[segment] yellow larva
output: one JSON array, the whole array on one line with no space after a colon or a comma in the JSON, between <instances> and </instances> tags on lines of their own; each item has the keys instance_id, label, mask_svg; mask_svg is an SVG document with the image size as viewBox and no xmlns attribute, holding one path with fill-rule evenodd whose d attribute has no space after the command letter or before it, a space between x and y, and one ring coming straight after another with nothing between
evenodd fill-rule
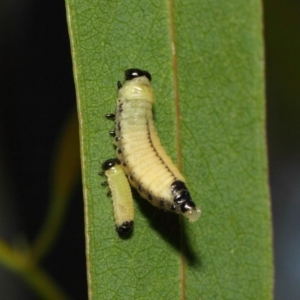
<instances>
[{"instance_id":1,"label":"yellow larva","mask_svg":"<svg viewBox=\"0 0 300 300\"><path fill-rule=\"evenodd\" d=\"M166 153L160 142L155 129L152 114L152 106L154 102L153 89L150 82L152 77L149 72L136 69L128 69L125 73L125 83L123 86L118 82L119 89L117 103L116 113L108 115L106 117L115 119L115 129L112 133L115 137L114 142L118 159L129 180L130 184L138 191L141 196L149 201L153 205L162 209L175 212L183 215L191 221L196 221L200 215L200 210L192 200L189 192L186 186L184 178Z\"/></svg>"},{"instance_id":2,"label":"yellow larva","mask_svg":"<svg viewBox=\"0 0 300 300\"><path fill-rule=\"evenodd\" d=\"M115 222L116 226L116 230L121 237L126 235L131 232L134 222L134 214L133 201L130 187L127 179L122 168L118 159L109 159L103 163L102 167L105 175L106 175L113 202Z\"/></svg>"}]
</instances>

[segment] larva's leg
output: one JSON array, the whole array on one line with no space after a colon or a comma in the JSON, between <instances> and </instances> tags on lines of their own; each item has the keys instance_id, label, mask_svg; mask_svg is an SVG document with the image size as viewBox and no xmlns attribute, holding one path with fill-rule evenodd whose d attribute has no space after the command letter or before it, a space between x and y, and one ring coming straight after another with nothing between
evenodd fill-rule
<instances>
[{"instance_id":1,"label":"larva's leg","mask_svg":"<svg viewBox=\"0 0 300 300\"><path fill-rule=\"evenodd\" d=\"M115 114L113 113L109 113L111 114L106 114L105 117L110 120L113 120L114 122L115 118ZM111 131L108 133L113 137L115 137L115 130Z\"/></svg>"},{"instance_id":2,"label":"larva's leg","mask_svg":"<svg viewBox=\"0 0 300 300\"><path fill-rule=\"evenodd\" d=\"M115 134L115 130L111 131L108 133L113 137L115 137L116 133Z\"/></svg>"},{"instance_id":3,"label":"larva's leg","mask_svg":"<svg viewBox=\"0 0 300 300\"><path fill-rule=\"evenodd\" d=\"M122 88L122 85L120 81L118 81L117 84L117 88L120 89Z\"/></svg>"},{"instance_id":4,"label":"larva's leg","mask_svg":"<svg viewBox=\"0 0 300 300\"><path fill-rule=\"evenodd\" d=\"M111 113L112 114L106 114L105 117L110 120L115 120L115 114ZM111 131L108 133L113 137L115 137L115 130Z\"/></svg>"},{"instance_id":5,"label":"larva's leg","mask_svg":"<svg viewBox=\"0 0 300 300\"><path fill-rule=\"evenodd\" d=\"M115 114L113 113L109 113L111 114L106 114L105 116L106 118L111 120L115 120Z\"/></svg>"}]
</instances>

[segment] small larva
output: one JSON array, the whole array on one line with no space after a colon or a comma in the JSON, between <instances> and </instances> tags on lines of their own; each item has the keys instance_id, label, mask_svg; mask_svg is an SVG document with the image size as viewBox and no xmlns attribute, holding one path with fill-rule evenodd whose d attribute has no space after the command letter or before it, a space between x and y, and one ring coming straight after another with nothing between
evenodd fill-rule
<instances>
[{"instance_id":1,"label":"small larva","mask_svg":"<svg viewBox=\"0 0 300 300\"><path fill-rule=\"evenodd\" d=\"M152 105L154 102L153 89L151 85L151 76L149 72L137 69L129 69L125 71L125 84L118 83L118 95L116 113L106 115L107 118L115 120L115 130L110 133L114 136L114 143L116 146L116 153L122 167L126 174L131 185L136 188L140 195L147 200L153 205L164 210L172 211L185 216L191 221L196 221L200 215L200 209L196 207L186 186L184 178L164 150L157 135L154 125L152 114Z\"/></svg>"},{"instance_id":2,"label":"small larva","mask_svg":"<svg viewBox=\"0 0 300 300\"><path fill-rule=\"evenodd\" d=\"M107 182L110 190L113 202L115 223L116 225L116 230L120 237L122 237L129 234L132 230L134 222L134 214L133 201L130 187L128 181L124 172L120 165L119 159L108 159L102 164L102 168L107 178Z\"/></svg>"}]
</instances>

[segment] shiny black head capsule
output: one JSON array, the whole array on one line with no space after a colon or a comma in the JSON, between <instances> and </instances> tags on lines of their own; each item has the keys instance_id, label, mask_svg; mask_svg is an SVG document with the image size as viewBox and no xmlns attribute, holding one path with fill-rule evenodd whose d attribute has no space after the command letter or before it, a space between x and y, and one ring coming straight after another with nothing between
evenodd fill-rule
<instances>
[{"instance_id":1,"label":"shiny black head capsule","mask_svg":"<svg viewBox=\"0 0 300 300\"><path fill-rule=\"evenodd\" d=\"M109 159L105 161L102 165L102 169L105 171L110 169L116 165L116 164L120 164L120 161L118 159L114 158L113 159Z\"/></svg>"},{"instance_id":2,"label":"shiny black head capsule","mask_svg":"<svg viewBox=\"0 0 300 300\"><path fill-rule=\"evenodd\" d=\"M134 68L132 68L125 71L125 80L133 80L131 79L143 76L147 77L149 80L150 82L151 80L151 76L149 72L147 71L142 70Z\"/></svg>"}]
</instances>

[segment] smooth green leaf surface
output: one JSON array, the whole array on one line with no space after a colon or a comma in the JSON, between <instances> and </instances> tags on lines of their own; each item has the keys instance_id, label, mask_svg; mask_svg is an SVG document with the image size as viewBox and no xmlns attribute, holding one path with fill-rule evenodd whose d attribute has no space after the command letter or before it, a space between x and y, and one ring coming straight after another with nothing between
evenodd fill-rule
<instances>
[{"instance_id":1,"label":"smooth green leaf surface","mask_svg":"<svg viewBox=\"0 0 300 300\"><path fill-rule=\"evenodd\" d=\"M95 1L66 0L80 121L82 162L84 186L87 248L88 276L91 299L272 299L272 267L270 211L268 195L265 142L262 31L260 2L256 0L244 1L239 0L221 1L200 0L196 1ZM123 79L125 69L135 67L148 70L152 74L156 100L154 112L157 131L166 150L182 170L194 200L202 208L202 216L198 222L190 223L173 214L158 210L135 194L135 224L134 233L129 239L121 240L115 233L112 204L100 182L104 180L98 176L103 161L116 155L108 132L114 124L104 118L104 114L114 112L117 92L116 82Z\"/></svg>"}]
</instances>

